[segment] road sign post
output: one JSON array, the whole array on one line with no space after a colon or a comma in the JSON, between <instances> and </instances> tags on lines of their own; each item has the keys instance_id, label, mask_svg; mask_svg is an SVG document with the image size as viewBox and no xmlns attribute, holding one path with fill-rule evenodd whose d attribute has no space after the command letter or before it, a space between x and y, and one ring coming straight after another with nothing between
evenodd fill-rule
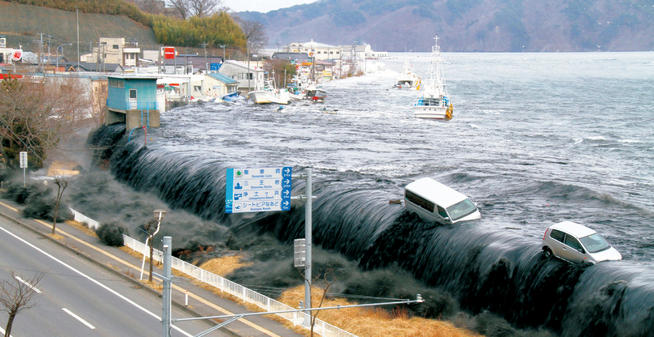
<instances>
[{"instance_id":1,"label":"road sign post","mask_svg":"<svg viewBox=\"0 0 654 337\"><path fill-rule=\"evenodd\" d=\"M27 152L25 151L21 151L19 154L20 168L23 168L24 178L24 188L26 185L26 170L28 167L28 161Z\"/></svg>"},{"instance_id":2,"label":"road sign post","mask_svg":"<svg viewBox=\"0 0 654 337\"><path fill-rule=\"evenodd\" d=\"M311 179L312 172L312 168L307 168L306 171L307 177L306 188L305 219L305 228L306 252L305 265L306 263L305 272L305 296L304 309L312 309L311 300L312 254L312 177ZM311 318L312 313L310 310L305 312L308 314L308 321L305 323L307 328L311 326Z\"/></svg>"},{"instance_id":3,"label":"road sign post","mask_svg":"<svg viewBox=\"0 0 654 337\"><path fill-rule=\"evenodd\" d=\"M256 168L248 169L228 168L226 174L226 186L225 213L263 212L264 211L290 211L291 201L292 173L292 167L270 167L268 168Z\"/></svg>"}]
</instances>

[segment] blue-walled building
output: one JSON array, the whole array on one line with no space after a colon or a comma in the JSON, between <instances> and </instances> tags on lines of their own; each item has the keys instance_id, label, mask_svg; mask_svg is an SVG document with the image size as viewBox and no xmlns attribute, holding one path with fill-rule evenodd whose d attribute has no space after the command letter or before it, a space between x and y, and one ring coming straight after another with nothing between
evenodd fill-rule
<instances>
[{"instance_id":1,"label":"blue-walled building","mask_svg":"<svg viewBox=\"0 0 654 337\"><path fill-rule=\"evenodd\" d=\"M125 122L127 131L143 126L152 127L160 127L160 111L157 102L157 75L117 75L108 75L108 90L106 124L111 124L119 122Z\"/></svg>"}]
</instances>

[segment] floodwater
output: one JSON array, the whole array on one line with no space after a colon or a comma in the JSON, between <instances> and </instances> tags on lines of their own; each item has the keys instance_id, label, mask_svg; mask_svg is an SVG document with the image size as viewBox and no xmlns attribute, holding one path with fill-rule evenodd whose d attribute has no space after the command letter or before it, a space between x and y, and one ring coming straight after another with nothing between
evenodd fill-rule
<instances>
[{"instance_id":1,"label":"floodwater","mask_svg":"<svg viewBox=\"0 0 654 337\"><path fill-rule=\"evenodd\" d=\"M454 109L454 118L447 122L415 119L410 109L419 92L391 88L406 60L419 75L426 76L429 53L397 53L384 60L366 64L369 75L324 83L329 96L324 104L297 102L285 107L206 103L177 108L161 115L162 128L150 130L147 149L142 147L138 136L115 152L111 160L113 175L134 187L153 189L172 207L183 208L229 227L243 218L224 214L224 174L227 167L258 167L293 166L296 173L310 166L314 174L314 239L321 247L339 252L368 270L395 264L411 272L418 279L453 294L465 309L477 312L488 309L520 327L545 326L564 336L614 335L641 336L654 334L654 140L654 53L445 54L444 74ZM388 200L401 198L405 184L424 176L432 177L470 196L480 207L482 220L458 226L429 226ZM584 268L541 258L540 243L545 227L565 219L580 222L602 233L623 255L624 260ZM287 243L303 235L304 210L301 204L289 212L257 217L256 224ZM294 194L302 193L303 180L294 179Z\"/></svg>"}]
</instances>

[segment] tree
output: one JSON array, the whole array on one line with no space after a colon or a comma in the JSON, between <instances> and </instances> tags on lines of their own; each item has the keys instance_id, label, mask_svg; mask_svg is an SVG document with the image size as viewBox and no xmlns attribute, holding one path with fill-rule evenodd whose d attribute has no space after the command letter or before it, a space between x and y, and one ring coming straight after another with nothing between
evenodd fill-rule
<instances>
[{"instance_id":1,"label":"tree","mask_svg":"<svg viewBox=\"0 0 654 337\"><path fill-rule=\"evenodd\" d=\"M11 276L11 281L3 280L0 284L0 311L5 311L8 315L7 324L5 330L5 336L11 336L11 332L14 319L19 312L33 307L33 304L30 303L34 295L37 291L36 287L43 277L43 274L38 274L26 281L22 279L12 271Z\"/></svg>"},{"instance_id":2,"label":"tree","mask_svg":"<svg viewBox=\"0 0 654 337\"><path fill-rule=\"evenodd\" d=\"M57 192L53 217L52 235L53 234L55 234L57 219L58 212L61 200L64 192L68 185L68 181L65 179L61 177L56 177L55 179L55 183L58 187Z\"/></svg>"},{"instance_id":3,"label":"tree","mask_svg":"<svg viewBox=\"0 0 654 337\"><path fill-rule=\"evenodd\" d=\"M29 152L30 168L38 168L42 167L47 151L55 148L64 135L71 134L72 126L84 119L84 115L90 106L78 81L74 79L54 79L39 81L21 81L14 79L5 79L0 84L0 152L7 161L7 166L11 168L19 167L19 151L25 151Z\"/></svg>"},{"instance_id":4,"label":"tree","mask_svg":"<svg viewBox=\"0 0 654 337\"><path fill-rule=\"evenodd\" d=\"M253 21L239 20L240 25L246 40L246 46L249 52L256 52L265 45L266 39L264 27L261 23Z\"/></svg>"},{"instance_id":5,"label":"tree","mask_svg":"<svg viewBox=\"0 0 654 337\"><path fill-rule=\"evenodd\" d=\"M251 55L252 51L256 51L260 48L265 44L265 37L264 28L262 24L258 22L252 21L243 20L239 20L240 25L246 40L246 52L248 72L250 71L250 63ZM248 76L248 91L252 88L250 84L250 76ZM256 81L255 84L256 87Z\"/></svg>"},{"instance_id":6,"label":"tree","mask_svg":"<svg viewBox=\"0 0 654 337\"><path fill-rule=\"evenodd\" d=\"M221 0L171 0L170 2L173 6L179 15L182 19L186 19L193 16L200 17L204 17L209 16L215 12L221 5Z\"/></svg>"}]
</instances>

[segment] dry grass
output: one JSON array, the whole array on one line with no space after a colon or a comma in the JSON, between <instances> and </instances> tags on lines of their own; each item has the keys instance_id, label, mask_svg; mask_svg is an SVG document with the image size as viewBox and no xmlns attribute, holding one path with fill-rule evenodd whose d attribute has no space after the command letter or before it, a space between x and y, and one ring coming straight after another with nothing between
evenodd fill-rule
<instances>
[{"instance_id":1,"label":"dry grass","mask_svg":"<svg viewBox=\"0 0 654 337\"><path fill-rule=\"evenodd\" d=\"M231 256L225 256L211 259L200 265L199 267L206 270L221 276L224 276L229 274L233 271L240 268L245 267L252 265L252 263L248 262L242 262L242 256L233 255Z\"/></svg>"},{"instance_id":2,"label":"dry grass","mask_svg":"<svg viewBox=\"0 0 654 337\"><path fill-rule=\"evenodd\" d=\"M345 309L319 311L318 318L338 327L362 337L380 337L384 336L405 337L476 337L480 335L467 330L455 327L452 323L443 321L414 317L410 318L405 310L391 313L380 308L371 309L367 308L349 308ZM226 275L237 269L249 264L241 261L242 257L236 255L211 259L199 267L219 275ZM304 289L302 285L285 291L278 300L292 307L297 307L299 302L304 300ZM222 297L243 305L252 311L262 311L259 307L241 300L216 288L193 279L194 284L210 291ZM277 321L296 332L309 336L310 332L276 315L266 316ZM326 299L321 307L355 304L344 299ZM314 306L318 304L322 295L322 289L313 288L312 293L312 302ZM119 248L132 255L141 258L141 254L126 247ZM174 271L172 273L189 278L187 275Z\"/></svg>"},{"instance_id":3,"label":"dry grass","mask_svg":"<svg viewBox=\"0 0 654 337\"><path fill-rule=\"evenodd\" d=\"M94 230L91 229L81 223L78 222L73 220L69 220L65 221L65 223L70 226L75 228L83 232L88 236L97 238L97 235Z\"/></svg>"},{"instance_id":4,"label":"dry grass","mask_svg":"<svg viewBox=\"0 0 654 337\"><path fill-rule=\"evenodd\" d=\"M402 336L407 337L458 337L481 336L467 330L455 327L452 323L443 321L414 317L410 319L406 310L391 313L380 308L348 308L344 309L318 311L318 318L362 337ZM278 300L294 307L304 299L304 286L299 286L285 291ZM324 300L322 307L356 304L343 299L337 298ZM312 293L312 304L317 305L322 295L322 289L313 288Z\"/></svg>"}]
</instances>

